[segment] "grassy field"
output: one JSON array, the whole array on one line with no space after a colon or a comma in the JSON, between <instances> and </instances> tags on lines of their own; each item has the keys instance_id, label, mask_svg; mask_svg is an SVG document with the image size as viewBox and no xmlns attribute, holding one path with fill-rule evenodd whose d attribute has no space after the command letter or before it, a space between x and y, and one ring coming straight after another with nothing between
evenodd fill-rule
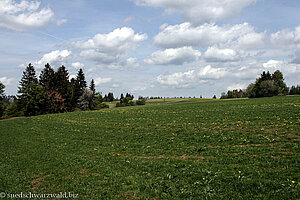
<instances>
[{"instance_id":1,"label":"grassy field","mask_svg":"<svg viewBox=\"0 0 300 200\"><path fill-rule=\"evenodd\" d=\"M79 195L79 199L294 199L300 199L300 96L287 96L270 98L233 100L179 101L164 103L149 103L145 106L108 109L90 112L79 112L49 115L0 121L0 192L11 193L29 192L40 193L48 193L71 192Z\"/></svg>"}]
</instances>

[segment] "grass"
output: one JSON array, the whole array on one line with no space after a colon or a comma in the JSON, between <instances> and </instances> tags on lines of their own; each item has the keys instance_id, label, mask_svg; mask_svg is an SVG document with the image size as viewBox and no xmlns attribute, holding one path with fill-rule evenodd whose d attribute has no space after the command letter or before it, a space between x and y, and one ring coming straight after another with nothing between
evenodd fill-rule
<instances>
[{"instance_id":1,"label":"grass","mask_svg":"<svg viewBox=\"0 0 300 200\"><path fill-rule=\"evenodd\" d=\"M0 121L0 192L13 193L27 192L46 193L72 192L79 195L79 199L300 199L300 148L300 95L257 99L246 99L231 101L209 100L205 101L189 100L178 102L154 103L143 106L109 109L100 111L67 113Z\"/></svg>"}]
</instances>

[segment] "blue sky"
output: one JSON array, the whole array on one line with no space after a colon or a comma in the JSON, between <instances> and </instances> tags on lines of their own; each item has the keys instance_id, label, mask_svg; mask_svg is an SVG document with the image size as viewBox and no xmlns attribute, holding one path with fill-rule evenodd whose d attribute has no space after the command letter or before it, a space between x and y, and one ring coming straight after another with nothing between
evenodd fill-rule
<instances>
[{"instance_id":1,"label":"blue sky","mask_svg":"<svg viewBox=\"0 0 300 200\"><path fill-rule=\"evenodd\" d=\"M86 74L87 82L94 78L97 85L97 90L104 93L114 92L117 97L122 93L130 92L137 96L197 96L212 97L215 93L218 97L223 91L236 88L246 88L263 70L272 72L279 69L283 72L289 86L299 84L300 66L300 2L293 0L278 1L274 0L191 0L186 2L179 0L76 0L71 1L63 0L1 0L0 5L0 81L6 85L6 94L16 94L18 84L25 66L31 62L39 73L47 61L55 68L65 64L72 78L81 66Z\"/></svg>"}]
</instances>

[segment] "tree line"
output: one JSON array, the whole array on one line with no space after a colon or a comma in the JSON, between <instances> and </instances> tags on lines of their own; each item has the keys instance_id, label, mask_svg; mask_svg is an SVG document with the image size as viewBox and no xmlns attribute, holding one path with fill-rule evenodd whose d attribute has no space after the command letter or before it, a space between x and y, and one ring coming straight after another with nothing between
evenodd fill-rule
<instances>
[{"instance_id":1,"label":"tree line","mask_svg":"<svg viewBox=\"0 0 300 200\"><path fill-rule=\"evenodd\" d=\"M243 90L228 90L226 94L224 91L221 95L221 99L234 98L244 98L248 97L249 98L270 97L274 96L293 95L300 95L300 86L293 86L289 89L284 81L283 73L278 70L271 74L269 71L267 72L264 71L259 78L257 78L255 82L248 85L247 89Z\"/></svg>"},{"instance_id":2,"label":"tree line","mask_svg":"<svg viewBox=\"0 0 300 200\"><path fill-rule=\"evenodd\" d=\"M94 80L93 79L88 87L83 70L80 68L75 78L69 79L69 74L67 69L63 66L59 67L56 71L47 63L38 78L34 68L30 63L24 71L21 79L19 82L18 92L17 96L9 98L4 95L4 90L5 86L0 82L0 96L1 100L0 113L0 117L4 116L8 117L23 116L30 116L44 114L68 112L76 110L95 110L109 107L104 102L101 93L96 92Z\"/></svg>"}]
</instances>

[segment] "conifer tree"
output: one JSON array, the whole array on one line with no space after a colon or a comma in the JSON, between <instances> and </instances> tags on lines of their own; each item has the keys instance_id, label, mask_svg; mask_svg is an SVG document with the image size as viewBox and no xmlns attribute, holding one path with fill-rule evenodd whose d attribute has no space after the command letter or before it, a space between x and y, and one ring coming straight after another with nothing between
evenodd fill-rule
<instances>
[{"instance_id":1,"label":"conifer tree","mask_svg":"<svg viewBox=\"0 0 300 200\"><path fill-rule=\"evenodd\" d=\"M34 83L38 83L38 81L34 67L33 67L30 62L29 65L28 65L23 73L23 75L20 82L19 81L20 87L18 89L18 93L22 95L25 91L29 85L29 84Z\"/></svg>"},{"instance_id":2,"label":"conifer tree","mask_svg":"<svg viewBox=\"0 0 300 200\"><path fill-rule=\"evenodd\" d=\"M40 85L46 90L48 91L53 89L55 84L54 81L54 75L55 73L53 69L49 64L48 62L45 66L45 68L41 72L39 78Z\"/></svg>"},{"instance_id":3,"label":"conifer tree","mask_svg":"<svg viewBox=\"0 0 300 200\"><path fill-rule=\"evenodd\" d=\"M77 72L76 80L79 86L80 90L82 90L87 87L87 82L85 80L85 76L82 69L79 69L78 74Z\"/></svg>"},{"instance_id":4,"label":"conifer tree","mask_svg":"<svg viewBox=\"0 0 300 200\"><path fill-rule=\"evenodd\" d=\"M89 89L93 92L94 96L96 94L95 83L94 84L94 79L92 79L90 85Z\"/></svg>"}]
</instances>

